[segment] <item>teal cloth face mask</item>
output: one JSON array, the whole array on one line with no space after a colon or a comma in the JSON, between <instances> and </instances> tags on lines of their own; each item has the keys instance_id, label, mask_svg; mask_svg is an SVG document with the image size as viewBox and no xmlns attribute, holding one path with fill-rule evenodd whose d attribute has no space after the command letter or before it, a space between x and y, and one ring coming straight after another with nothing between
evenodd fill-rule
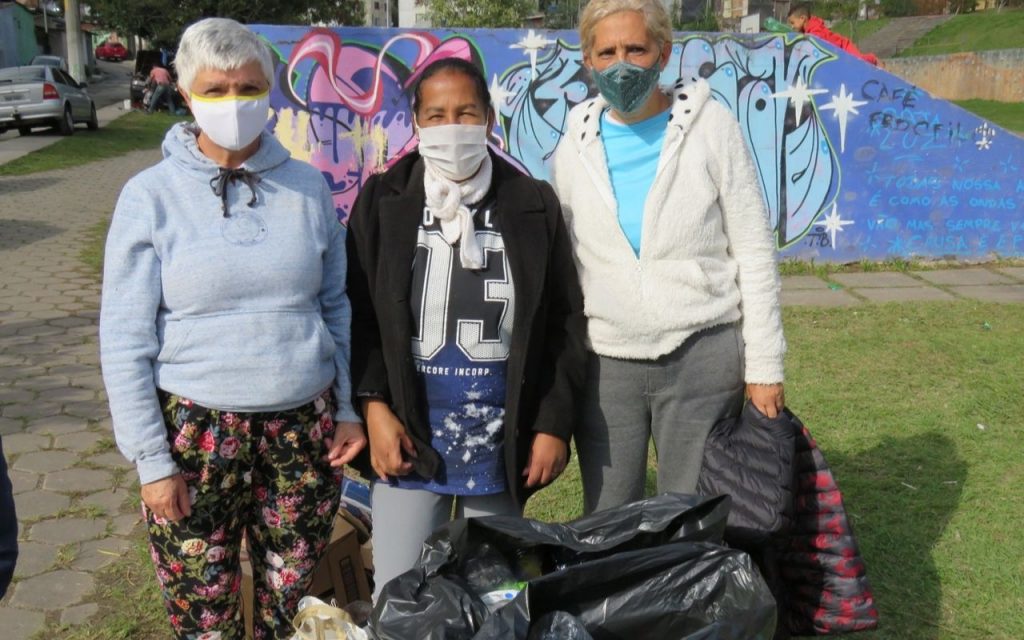
<instances>
[{"instance_id":1,"label":"teal cloth face mask","mask_svg":"<svg viewBox=\"0 0 1024 640\"><path fill-rule=\"evenodd\" d=\"M641 108L657 86L657 82L660 75L660 68L657 62L650 68L645 68L623 61L610 66L602 71L593 70L592 76L599 91L612 108L621 113L627 114L632 113Z\"/></svg>"}]
</instances>

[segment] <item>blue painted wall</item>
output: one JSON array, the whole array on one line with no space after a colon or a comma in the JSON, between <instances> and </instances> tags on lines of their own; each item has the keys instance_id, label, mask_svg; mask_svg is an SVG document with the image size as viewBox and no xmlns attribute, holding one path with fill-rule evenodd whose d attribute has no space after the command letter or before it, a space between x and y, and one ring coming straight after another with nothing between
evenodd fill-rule
<instances>
[{"instance_id":1,"label":"blue painted wall","mask_svg":"<svg viewBox=\"0 0 1024 640\"><path fill-rule=\"evenodd\" d=\"M785 257L840 262L918 257L982 260L997 257L1024 257L1023 139L813 38L788 35L679 34L662 80L667 86L680 78L707 77L716 99L731 109L741 124L757 166L780 252ZM563 131L568 110L595 93L582 66L576 33L515 30L425 31L363 28L313 29L298 27L256 26L278 53L278 84L272 97L274 131L293 153L320 168L331 183L340 217L346 217L361 184L415 144L409 111L410 93L419 69L438 57L456 56L479 62L490 81L499 120L494 143L512 160L536 177L546 178L552 154Z\"/></svg>"}]
</instances>

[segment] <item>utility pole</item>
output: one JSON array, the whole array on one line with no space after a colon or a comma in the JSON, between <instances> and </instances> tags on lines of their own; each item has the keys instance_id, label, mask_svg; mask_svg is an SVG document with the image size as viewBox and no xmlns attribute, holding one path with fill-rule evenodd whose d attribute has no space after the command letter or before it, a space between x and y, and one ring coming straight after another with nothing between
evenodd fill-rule
<instances>
[{"instance_id":1,"label":"utility pole","mask_svg":"<svg viewBox=\"0 0 1024 640\"><path fill-rule=\"evenodd\" d=\"M84 52L79 9L79 0L65 0L65 24L69 71L71 76L78 81L83 83L86 79L83 56Z\"/></svg>"}]
</instances>

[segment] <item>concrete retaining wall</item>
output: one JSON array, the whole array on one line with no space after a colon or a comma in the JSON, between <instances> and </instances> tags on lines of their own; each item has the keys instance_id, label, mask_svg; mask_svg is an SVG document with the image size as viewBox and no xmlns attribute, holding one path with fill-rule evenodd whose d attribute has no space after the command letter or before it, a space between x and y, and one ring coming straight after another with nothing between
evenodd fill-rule
<instances>
[{"instance_id":1,"label":"concrete retaining wall","mask_svg":"<svg viewBox=\"0 0 1024 640\"><path fill-rule=\"evenodd\" d=\"M1024 48L960 53L944 55L886 59L884 63L886 70L929 92L934 96L949 100L984 99L1008 102L1024 102Z\"/></svg>"}]
</instances>

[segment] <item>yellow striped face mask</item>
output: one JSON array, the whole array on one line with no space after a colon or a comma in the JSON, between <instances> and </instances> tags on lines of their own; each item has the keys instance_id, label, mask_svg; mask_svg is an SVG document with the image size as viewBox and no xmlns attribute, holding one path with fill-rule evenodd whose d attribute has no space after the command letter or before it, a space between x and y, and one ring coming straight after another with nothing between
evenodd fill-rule
<instances>
[{"instance_id":1,"label":"yellow striped face mask","mask_svg":"<svg viewBox=\"0 0 1024 640\"><path fill-rule=\"evenodd\" d=\"M256 140L266 125L269 114L269 91L256 96L235 96L223 98L207 98L191 93L191 110L198 126L213 142L224 149L236 151L244 148Z\"/></svg>"}]
</instances>

